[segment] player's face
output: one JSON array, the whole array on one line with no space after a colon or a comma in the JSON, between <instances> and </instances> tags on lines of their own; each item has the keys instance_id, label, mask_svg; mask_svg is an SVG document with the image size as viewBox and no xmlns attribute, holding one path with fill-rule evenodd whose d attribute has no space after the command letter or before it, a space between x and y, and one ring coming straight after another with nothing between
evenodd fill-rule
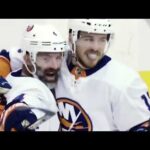
<instances>
[{"instance_id":1,"label":"player's face","mask_svg":"<svg viewBox=\"0 0 150 150\"><path fill-rule=\"evenodd\" d=\"M98 34L83 32L80 33L80 38L77 40L76 45L76 52L78 60L84 67L89 68L93 68L103 56L104 54L104 50L107 43L107 35L103 34Z\"/></svg>"},{"instance_id":2,"label":"player's face","mask_svg":"<svg viewBox=\"0 0 150 150\"><path fill-rule=\"evenodd\" d=\"M57 80L59 72L63 58L63 57L62 53L45 53L41 52L37 54L36 63L37 68L37 72L36 73L40 80L41 80L48 83L55 83Z\"/></svg>"}]
</instances>

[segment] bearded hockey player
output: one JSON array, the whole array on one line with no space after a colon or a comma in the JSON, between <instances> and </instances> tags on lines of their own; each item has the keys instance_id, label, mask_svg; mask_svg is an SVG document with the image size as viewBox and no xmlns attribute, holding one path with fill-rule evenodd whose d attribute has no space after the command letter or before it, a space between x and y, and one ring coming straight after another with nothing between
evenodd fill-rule
<instances>
[{"instance_id":1,"label":"bearded hockey player","mask_svg":"<svg viewBox=\"0 0 150 150\"><path fill-rule=\"evenodd\" d=\"M36 88L42 89L42 86L34 84L32 84L31 80L36 81L38 80L37 79L22 77L19 76L29 76L34 77L39 79L44 83L51 89L54 87L57 80L59 74L59 70L64 57L64 52L66 49L66 43L61 36L57 30L53 27L49 25L40 25L34 24L36 25L28 26L28 27L25 32L23 41L22 46L22 48L17 50L16 54L14 54L5 50L1 50L1 58L3 58L3 60L7 60L7 65L5 65L9 68L7 72L2 74L4 76L8 75L9 70L15 70L6 78L8 81L14 85L12 86L14 90L16 86L19 87L19 85L17 85L13 84L16 81L14 80L18 80L20 79L24 80L20 85L28 89L29 95L35 92L36 92ZM42 126L44 127L39 130L49 131L50 126L48 121L46 126ZM11 103L12 99L14 100L15 96L10 99L6 94L6 98L9 98L8 103L8 104ZM53 96L47 96L50 102L52 97ZM41 104L37 102L34 104L39 106L36 107L39 107ZM23 84L27 84L28 80L30 80L30 81L27 87ZM46 103L47 107L49 107L48 111L49 110L51 106ZM21 65L16 66L18 65L13 64L13 62L14 62ZM20 78L18 79L17 78L13 79L14 76ZM9 92L9 96L14 94ZM18 63L18 62L22 62L22 64ZM11 80L15 81L11 82Z\"/></svg>"},{"instance_id":2,"label":"bearded hockey player","mask_svg":"<svg viewBox=\"0 0 150 150\"><path fill-rule=\"evenodd\" d=\"M71 19L69 24L70 44L73 50L74 55L73 56L71 65L64 64L61 70L61 75L58 81L56 89L56 95L57 103L59 110L60 130L63 131L148 131L150 128L150 124L149 120L150 116L150 100L147 87L143 81L140 77L138 73L124 65L114 60L110 57L106 55L113 32L112 31L112 25L109 19Z\"/></svg>"}]
</instances>

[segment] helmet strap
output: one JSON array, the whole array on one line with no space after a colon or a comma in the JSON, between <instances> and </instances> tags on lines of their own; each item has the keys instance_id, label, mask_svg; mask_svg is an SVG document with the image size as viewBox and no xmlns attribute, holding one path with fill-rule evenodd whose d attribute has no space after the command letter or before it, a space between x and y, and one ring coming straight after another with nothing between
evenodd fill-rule
<instances>
[{"instance_id":1,"label":"helmet strap","mask_svg":"<svg viewBox=\"0 0 150 150\"><path fill-rule=\"evenodd\" d=\"M28 72L29 73L33 76L35 76L36 72L36 68L35 61L31 59L30 60L31 64L33 67L33 71L29 68L25 60L23 60L23 64L24 64L26 69ZM31 57L30 56L30 58L31 58Z\"/></svg>"}]
</instances>

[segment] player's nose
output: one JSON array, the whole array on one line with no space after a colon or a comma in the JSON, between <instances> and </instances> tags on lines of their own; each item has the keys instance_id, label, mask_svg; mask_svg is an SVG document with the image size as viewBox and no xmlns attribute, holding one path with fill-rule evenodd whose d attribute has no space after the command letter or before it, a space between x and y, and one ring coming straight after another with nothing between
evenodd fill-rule
<instances>
[{"instance_id":1,"label":"player's nose","mask_svg":"<svg viewBox=\"0 0 150 150\"><path fill-rule=\"evenodd\" d=\"M56 70L60 68L59 62L56 60L58 59L52 58L50 62L49 61L49 65L51 68Z\"/></svg>"}]
</instances>

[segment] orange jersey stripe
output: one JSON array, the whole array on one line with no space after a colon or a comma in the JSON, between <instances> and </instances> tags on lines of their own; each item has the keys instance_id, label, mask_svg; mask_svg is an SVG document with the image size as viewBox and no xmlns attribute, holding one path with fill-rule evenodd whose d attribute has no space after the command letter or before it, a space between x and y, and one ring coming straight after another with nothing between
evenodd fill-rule
<instances>
[{"instance_id":1,"label":"orange jersey stripe","mask_svg":"<svg viewBox=\"0 0 150 150\"><path fill-rule=\"evenodd\" d=\"M0 56L0 76L5 77L11 72L11 68L9 60L8 60L5 58Z\"/></svg>"}]
</instances>

